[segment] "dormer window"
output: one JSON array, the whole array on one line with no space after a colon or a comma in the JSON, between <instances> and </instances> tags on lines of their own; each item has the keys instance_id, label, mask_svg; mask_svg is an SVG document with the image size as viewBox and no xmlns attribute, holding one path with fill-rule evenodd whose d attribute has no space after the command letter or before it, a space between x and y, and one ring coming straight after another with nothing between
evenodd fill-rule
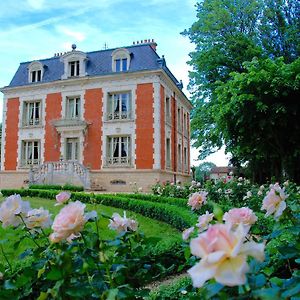
<instances>
[{"instance_id":1,"label":"dormer window","mask_svg":"<svg viewBox=\"0 0 300 300\"><path fill-rule=\"evenodd\" d=\"M77 46L73 47L73 50L61 56L60 61L64 63L64 73L61 78L62 79L67 79L73 77L81 77L86 76L86 63L87 57L85 53L80 51L75 50Z\"/></svg>"},{"instance_id":2,"label":"dormer window","mask_svg":"<svg viewBox=\"0 0 300 300\"><path fill-rule=\"evenodd\" d=\"M28 77L29 82L33 83L37 82L41 82L42 81L43 71L43 66L40 62L36 61L33 61L28 67L29 75L29 79Z\"/></svg>"},{"instance_id":3,"label":"dormer window","mask_svg":"<svg viewBox=\"0 0 300 300\"><path fill-rule=\"evenodd\" d=\"M79 76L80 72L80 64L79 60L77 61L73 61L69 62L69 77Z\"/></svg>"},{"instance_id":4,"label":"dormer window","mask_svg":"<svg viewBox=\"0 0 300 300\"><path fill-rule=\"evenodd\" d=\"M123 58L125 59L117 59L115 60L116 68L116 72L127 71L127 58Z\"/></svg>"},{"instance_id":5,"label":"dormer window","mask_svg":"<svg viewBox=\"0 0 300 300\"><path fill-rule=\"evenodd\" d=\"M127 49L121 48L122 49L117 49L113 51L112 56L112 71L115 72L121 72L128 71L130 63L130 53Z\"/></svg>"}]
</instances>

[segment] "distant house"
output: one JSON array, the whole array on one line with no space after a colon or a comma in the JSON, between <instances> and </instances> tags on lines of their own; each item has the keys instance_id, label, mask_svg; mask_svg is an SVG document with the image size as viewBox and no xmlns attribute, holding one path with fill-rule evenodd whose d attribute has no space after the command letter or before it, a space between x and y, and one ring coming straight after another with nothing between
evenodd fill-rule
<instances>
[{"instance_id":1,"label":"distant house","mask_svg":"<svg viewBox=\"0 0 300 300\"><path fill-rule=\"evenodd\" d=\"M21 63L10 84L0 90L4 93L4 102L0 183L1 187L19 187L27 180L40 183L58 183L52 181L60 179L75 184L74 175L86 187L97 185L109 191L130 191L132 182L146 190L157 181L171 181L177 179L183 182L190 179L190 112L192 105L182 91L182 83L176 79L166 65L165 57L159 57L156 51L157 44L152 40L145 40L129 46L90 52L76 51L76 45L72 45L72 50L65 53L57 53L51 58Z\"/></svg>"},{"instance_id":2,"label":"distant house","mask_svg":"<svg viewBox=\"0 0 300 300\"><path fill-rule=\"evenodd\" d=\"M234 168L232 167L223 166L219 167L215 167L211 169L209 178L212 180L225 179L227 179L231 177L231 172L234 172Z\"/></svg>"}]
</instances>

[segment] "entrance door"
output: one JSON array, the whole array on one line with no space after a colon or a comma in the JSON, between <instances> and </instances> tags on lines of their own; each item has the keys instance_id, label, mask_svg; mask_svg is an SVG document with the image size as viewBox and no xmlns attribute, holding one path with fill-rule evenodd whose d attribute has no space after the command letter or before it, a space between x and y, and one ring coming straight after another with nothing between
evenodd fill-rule
<instances>
[{"instance_id":1,"label":"entrance door","mask_svg":"<svg viewBox=\"0 0 300 300\"><path fill-rule=\"evenodd\" d=\"M78 160L79 154L79 139L77 138L67 138L66 141L66 160L70 160L74 161Z\"/></svg>"}]
</instances>

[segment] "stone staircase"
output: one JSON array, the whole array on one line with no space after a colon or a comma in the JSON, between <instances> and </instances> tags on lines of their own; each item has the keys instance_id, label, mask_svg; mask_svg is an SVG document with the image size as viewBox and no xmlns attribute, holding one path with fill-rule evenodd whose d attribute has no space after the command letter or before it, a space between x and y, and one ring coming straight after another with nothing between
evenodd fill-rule
<instances>
[{"instance_id":1,"label":"stone staircase","mask_svg":"<svg viewBox=\"0 0 300 300\"><path fill-rule=\"evenodd\" d=\"M61 185L66 184L78 185L82 186L86 189L91 189L90 174L89 170L84 166L76 161L59 161L57 162L47 162L37 167L31 167L29 174L29 184L57 184Z\"/></svg>"}]
</instances>

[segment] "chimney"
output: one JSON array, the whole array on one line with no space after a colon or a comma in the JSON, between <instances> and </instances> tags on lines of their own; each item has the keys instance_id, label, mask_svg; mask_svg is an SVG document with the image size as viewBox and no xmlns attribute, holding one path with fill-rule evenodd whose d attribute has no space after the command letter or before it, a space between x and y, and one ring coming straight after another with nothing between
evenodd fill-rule
<instances>
[{"instance_id":1,"label":"chimney","mask_svg":"<svg viewBox=\"0 0 300 300\"><path fill-rule=\"evenodd\" d=\"M151 47L154 51L156 51L157 45L157 44L154 40L153 38L151 41L151 43L149 39L150 44L149 42L150 45Z\"/></svg>"},{"instance_id":2,"label":"chimney","mask_svg":"<svg viewBox=\"0 0 300 300\"><path fill-rule=\"evenodd\" d=\"M133 42L133 45L148 44L149 44L154 51L156 51L157 43L153 40L155 39L146 39L144 40Z\"/></svg>"}]
</instances>

